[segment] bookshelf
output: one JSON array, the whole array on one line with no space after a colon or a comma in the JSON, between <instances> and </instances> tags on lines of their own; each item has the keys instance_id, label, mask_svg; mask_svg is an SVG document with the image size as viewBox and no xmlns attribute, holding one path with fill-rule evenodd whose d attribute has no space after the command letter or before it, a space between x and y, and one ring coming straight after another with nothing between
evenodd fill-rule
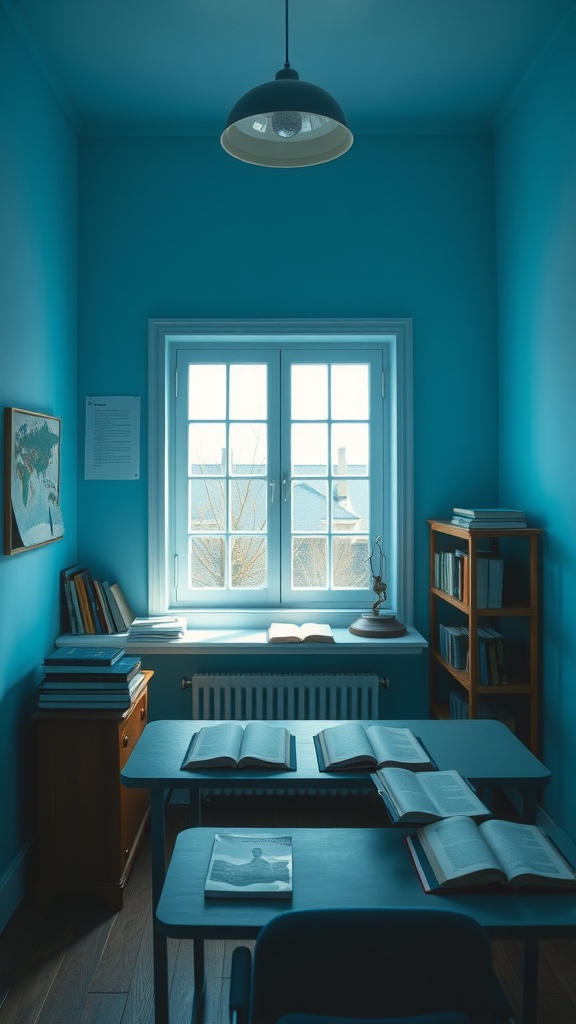
<instances>
[{"instance_id":1,"label":"bookshelf","mask_svg":"<svg viewBox=\"0 0 576 1024\"><path fill-rule=\"evenodd\" d=\"M540 529L468 529L454 525L449 521L430 519L428 523L430 528L430 611L429 680L430 714L432 718L449 718L451 703L465 708L464 717L474 718L485 716L499 718L511 726L522 741L537 755L539 739L538 658L539 613L538 564ZM495 607L480 606L477 599L480 564L488 559L503 560L502 604ZM462 626L467 634L466 657L459 661L446 646L446 633L460 634ZM440 571L446 564L455 570L448 580ZM486 632L491 630L503 639L486 641ZM498 646L504 661L498 665Z\"/></svg>"}]
</instances>

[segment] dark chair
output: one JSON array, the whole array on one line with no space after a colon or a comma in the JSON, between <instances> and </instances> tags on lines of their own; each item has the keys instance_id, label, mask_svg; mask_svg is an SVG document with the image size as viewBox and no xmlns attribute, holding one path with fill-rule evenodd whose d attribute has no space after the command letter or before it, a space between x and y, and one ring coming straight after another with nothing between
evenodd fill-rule
<instances>
[{"instance_id":1,"label":"dark chair","mask_svg":"<svg viewBox=\"0 0 576 1024\"><path fill-rule=\"evenodd\" d=\"M512 1021L512 1011L492 969L490 941L484 929L472 917L452 911L400 908L374 908L366 909L288 911L275 917L258 935L253 956L246 946L233 950L230 993L230 1024L507 1024Z\"/></svg>"}]
</instances>

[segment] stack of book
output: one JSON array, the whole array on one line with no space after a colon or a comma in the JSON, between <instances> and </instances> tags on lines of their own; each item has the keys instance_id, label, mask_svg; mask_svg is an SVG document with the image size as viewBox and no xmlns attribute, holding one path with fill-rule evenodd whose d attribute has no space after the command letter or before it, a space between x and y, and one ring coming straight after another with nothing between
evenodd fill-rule
<instances>
[{"instance_id":1,"label":"stack of book","mask_svg":"<svg viewBox=\"0 0 576 1024\"><path fill-rule=\"evenodd\" d=\"M42 666L44 675L39 688L38 707L63 710L70 709L102 709L123 710L129 708L145 687L145 676L141 669L141 660L139 656L127 656L123 648L63 647L56 650L45 659Z\"/></svg>"},{"instance_id":2,"label":"stack of book","mask_svg":"<svg viewBox=\"0 0 576 1024\"><path fill-rule=\"evenodd\" d=\"M101 581L95 580L90 571L80 565L75 565L61 571L62 609L63 630L76 635L90 634L88 635L126 633L135 616L129 606L121 587L118 583L109 584L106 580Z\"/></svg>"},{"instance_id":3,"label":"stack of book","mask_svg":"<svg viewBox=\"0 0 576 1024\"><path fill-rule=\"evenodd\" d=\"M186 617L158 616L156 617L136 617L131 624L128 631L128 641L132 643L176 640L185 637L187 622Z\"/></svg>"},{"instance_id":4,"label":"stack of book","mask_svg":"<svg viewBox=\"0 0 576 1024\"><path fill-rule=\"evenodd\" d=\"M454 507L451 524L469 529L517 529L526 527L525 515L523 511L515 509L494 507L495 508L466 508Z\"/></svg>"},{"instance_id":5,"label":"stack of book","mask_svg":"<svg viewBox=\"0 0 576 1024\"><path fill-rule=\"evenodd\" d=\"M504 637L491 627L477 628L478 647L479 679L481 686L502 686L508 684L504 647ZM455 626L439 624L439 648L441 656L453 668L459 671L468 671L468 665L469 628L465 626Z\"/></svg>"}]
</instances>

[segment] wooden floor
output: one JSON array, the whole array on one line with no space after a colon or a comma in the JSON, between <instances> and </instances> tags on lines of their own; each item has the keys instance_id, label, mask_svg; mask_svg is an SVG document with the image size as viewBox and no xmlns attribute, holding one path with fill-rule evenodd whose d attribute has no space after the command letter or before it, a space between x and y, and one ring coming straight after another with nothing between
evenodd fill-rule
<instances>
[{"instance_id":1,"label":"wooden floor","mask_svg":"<svg viewBox=\"0 0 576 1024\"><path fill-rule=\"evenodd\" d=\"M59 900L47 907L39 906L31 896L24 901L0 937L0 1024L153 1024L149 833L145 834L127 886L123 909L115 914L99 901L82 898ZM301 796L252 799L217 797L203 804L203 824L223 827L382 826L382 805L370 798ZM576 1024L576 940L541 942L538 1024ZM232 942L206 942L208 980L204 1019L207 1024L227 1024L227 990ZM169 940L171 982L171 1024L189 1024L192 998L192 942ZM514 1007L518 1008L520 946L515 942L494 942L494 964ZM170 806L168 816L171 835L187 825L186 808Z\"/></svg>"}]
</instances>

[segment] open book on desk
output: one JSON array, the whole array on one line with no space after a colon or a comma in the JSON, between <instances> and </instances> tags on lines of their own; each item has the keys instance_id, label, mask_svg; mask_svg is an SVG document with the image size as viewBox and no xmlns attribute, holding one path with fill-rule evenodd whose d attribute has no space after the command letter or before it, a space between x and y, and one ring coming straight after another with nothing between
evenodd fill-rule
<instances>
[{"instance_id":1,"label":"open book on desk","mask_svg":"<svg viewBox=\"0 0 576 1024\"><path fill-rule=\"evenodd\" d=\"M269 643L285 643L322 642L334 643L334 636L331 628L328 624L306 623L300 626L293 624L272 622L268 631Z\"/></svg>"},{"instance_id":2,"label":"open book on desk","mask_svg":"<svg viewBox=\"0 0 576 1024\"><path fill-rule=\"evenodd\" d=\"M361 722L351 721L325 728L315 735L314 740L320 771L346 770L352 768L372 770L386 766L405 767L415 771L436 769L435 765L421 743L409 728L401 727L393 727L375 723L365 727Z\"/></svg>"},{"instance_id":3,"label":"open book on desk","mask_svg":"<svg viewBox=\"0 0 576 1024\"><path fill-rule=\"evenodd\" d=\"M296 766L295 737L284 727L270 724L260 721L253 721L244 726L233 720L203 727L193 735L182 764L182 769L195 770L201 768L265 767L295 770Z\"/></svg>"},{"instance_id":4,"label":"open book on desk","mask_svg":"<svg viewBox=\"0 0 576 1024\"><path fill-rule=\"evenodd\" d=\"M486 818L491 816L490 810L476 795L469 783L455 770L416 773L404 768L386 767L371 776L393 822L399 824L418 824L431 822L457 815L465 815L475 818Z\"/></svg>"},{"instance_id":5,"label":"open book on desk","mask_svg":"<svg viewBox=\"0 0 576 1024\"><path fill-rule=\"evenodd\" d=\"M478 889L483 887L500 888L576 889L576 873L542 829L537 826L495 819L478 824L469 817L454 817L424 826L406 840L425 891Z\"/></svg>"}]
</instances>

